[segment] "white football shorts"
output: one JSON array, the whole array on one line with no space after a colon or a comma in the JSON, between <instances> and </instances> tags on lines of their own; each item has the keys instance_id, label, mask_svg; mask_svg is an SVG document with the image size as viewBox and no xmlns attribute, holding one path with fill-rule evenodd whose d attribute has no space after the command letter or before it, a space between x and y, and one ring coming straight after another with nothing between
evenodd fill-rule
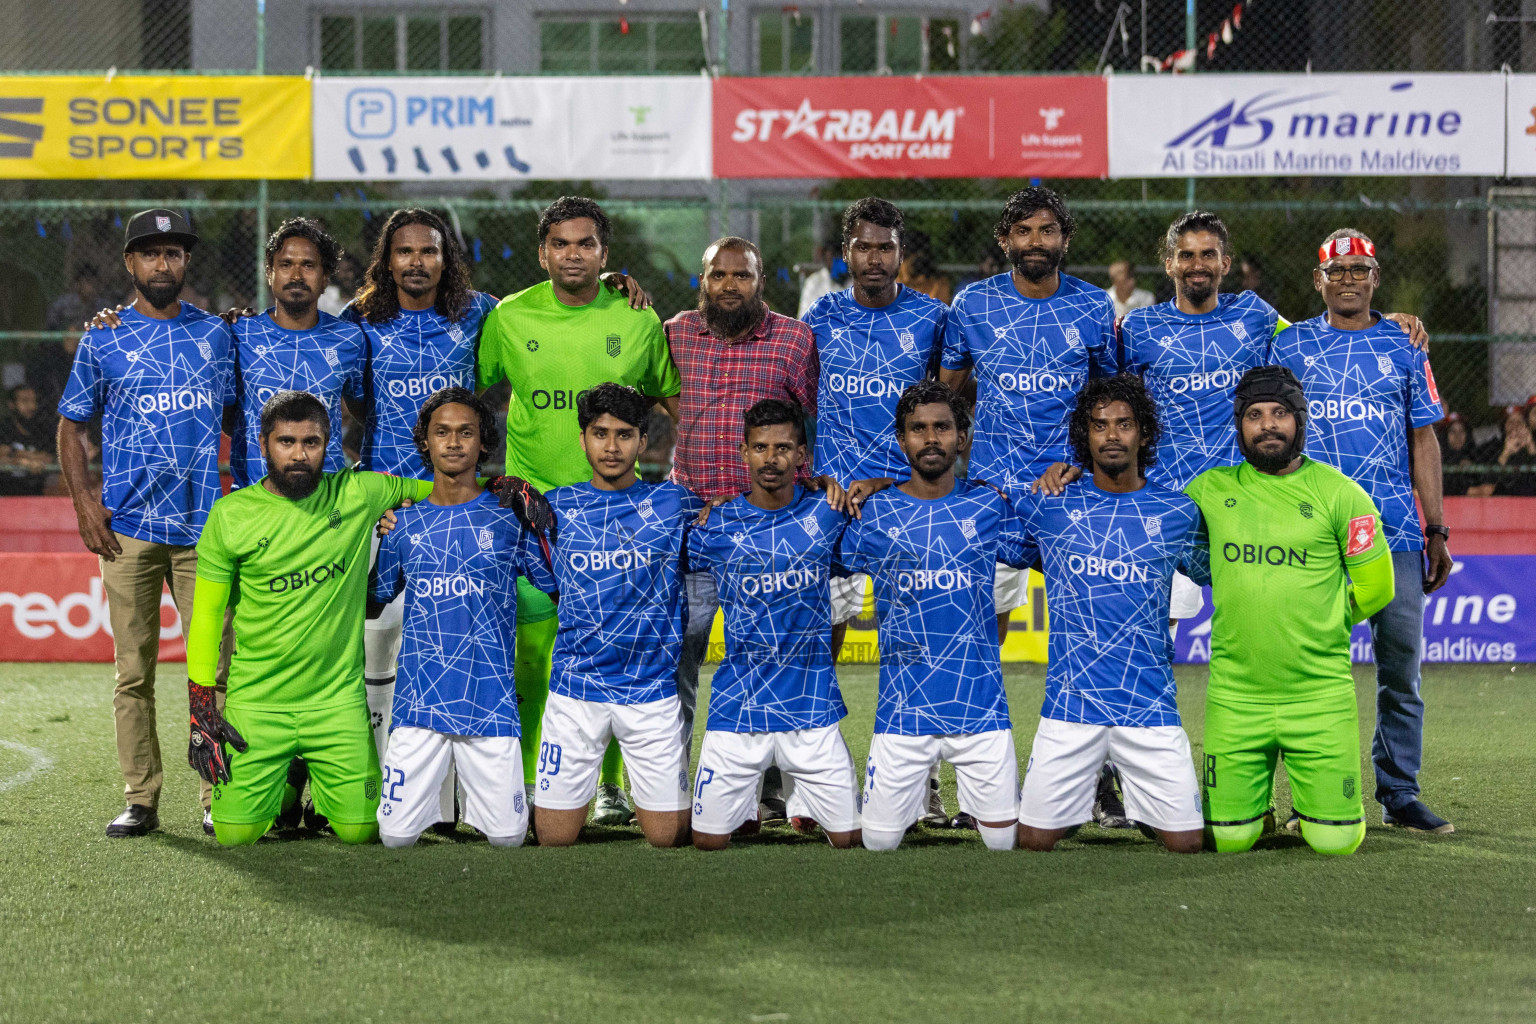
<instances>
[{"instance_id":1,"label":"white football shorts","mask_svg":"<svg viewBox=\"0 0 1536 1024\"><path fill-rule=\"evenodd\" d=\"M1166 832L1191 831L1204 827L1200 797L1188 737L1181 726L1126 727L1067 722L1042 717L1038 726L1020 797L1019 821L1039 829L1065 829L1090 821L1101 765L1107 760L1118 768L1127 818Z\"/></svg>"},{"instance_id":2,"label":"white football shorts","mask_svg":"<svg viewBox=\"0 0 1536 1024\"><path fill-rule=\"evenodd\" d=\"M850 832L859 827L856 768L837 724L824 727L776 732L737 733L707 729L702 744L693 795L693 829L713 835L726 835L757 816L759 783L765 769L775 764L794 781L794 802L797 815L811 817L827 832Z\"/></svg>"},{"instance_id":3,"label":"white football shorts","mask_svg":"<svg viewBox=\"0 0 1536 1024\"><path fill-rule=\"evenodd\" d=\"M457 774L463 821L489 837L514 840L510 845L521 845L527 830L529 810L525 796L520 740L516 737L451 735L417 727L401 726L391 732L382 773L382 784L377 818L381 833L394 838L413 838L442 819L440 797L443 784L452 768Z\"/></svg>"},{"instance_id":4,"label":"white football shorts","mask_svg":"<svg viewBox=\"0 0 1536 1024\"><path fill-rule=\"evenodd\" d=\"M1204 604L1203 592L1200 586L1187 576L1175 570L1172 580L1170 610L1170 619L1175 620L1183 620L1192 618L1200 612Z\"/></svg>"},{"instance_id":5,"label":"white football shorts","mask_svg":"<svg viewBox=\"0 0 1536 1024\"><path fill-rule=\"evenodd\" d=\"M995 613L1001 615L1012 611L1029 603L1028 583L1029 569L1015 569L1000 563L996 566L994 586L994 599Z\"/></svg>"},{"instance_id":6,"label":"white football shorts","mask_svg":"<svg viewBox=\"0 0 1536 1024\"><path fill-rule=\"evenodd\" d=\"M857 574L847 577L830 577L831 603L831 620L833 625L839 625L847 622L858 616L862 610L869 578L866 574Z\"/></svg>"},{"instance_id":7,"label":"white football shorts","mask_svg":"<svg viewBox=\"0 0 1536 1024\"><path fill-rule=\"evenodd\" d=\"M909 736L876 732L873 738L865 773L862 819L865 828L887 832L904 832L927 810L930 770L940 759L951 762L956 771L959 808L981 822L1013 822L1017 813L1017 764L1011 728L974 734L935 736Z\"/></svg>"},{"instance_id":8,"label":"white football shorts","mask_svg":"<svg viewBox=\"0 0 1536 1024\"><path fill-rule=\"evenodd\" d=\"M642 810L661 812L685 810L690 806L689 745L685 738L681 705L676 695L640 704L620 704L586 701L551 693L544 710L534 798L534 805L552 810L569 810L588 806L596 792L600 767L610 739L618 739L635 805Z\"/></svg>"}]
</instances>

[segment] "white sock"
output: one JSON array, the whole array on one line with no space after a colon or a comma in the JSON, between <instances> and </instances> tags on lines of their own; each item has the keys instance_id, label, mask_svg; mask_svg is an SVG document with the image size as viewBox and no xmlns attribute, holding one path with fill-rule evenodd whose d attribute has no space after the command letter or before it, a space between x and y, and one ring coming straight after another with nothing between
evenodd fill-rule
<instances>
[{"instance_id":1,"label":"white sock","mask_svg":"<svg viewBox=\"0 0 1536 1024\"><path fill-rule=\"evenodd\" d=\"M375 742L381 764L385 760L391 715L392 700L395 680L393 676L383 679L373 679L365 678L365 691Z\"/></svg>"},{"instance_id":2,"label":"white sock","mask_svg":"<svg viewBox=\"0 0 1536 1024\"><path fill-rule=\"evenodd\" d=\"M525 834L510 836L488 836L487 838L490 845L500 847L518 847L522 846L525 838Z\"/></svg>"},{"instance_id":3,"label":"white sock","mask_svg":"<svg viewBox=\"0 0 1536 1024\"><path fill-rule=\"evenodd\" d=\"M398 836L392 836L381 832L380 836L382 843L385 847L393 849L413 846L417 841L419 834L404 837Z\"/></svg>"},{"instance_id":4,"label":"white sock","mask_svg":"<svg viewBox=\"0 0 1536 1024\"><path fill-rule=\"evenodd\" d=\"M989 850L1000 851L1012 850L1016 847L1018 830L1016 824L1003 827L989 827L978 822L977 827L985 844Z\"/></svg>"},{"instance_id":5,"label":"white sock","mask_svg":"<svg viewBox=\"0 0 1536 1024\"><path fill-rule=\"evenodd\" d=\"M874 829L865 826L862 831L862 841L865 849L875 851L892 851L898 849L903 837L903 831L889 831Z\"/></svg>"}]
</instances>

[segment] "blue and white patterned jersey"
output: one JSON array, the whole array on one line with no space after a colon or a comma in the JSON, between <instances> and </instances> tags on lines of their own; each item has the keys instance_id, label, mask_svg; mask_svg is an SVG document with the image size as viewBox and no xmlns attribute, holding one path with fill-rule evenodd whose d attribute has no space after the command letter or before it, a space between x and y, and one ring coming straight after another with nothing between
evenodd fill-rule
<instances>
[{"instance_id":1,"label":"blue and white patterned jersey","mask_svg":"<svg viewBox=\"0 0 1536 1024\"><path fill-rule=\"evenodd\" d=\"M441 506L426 500L397 511L397 527L381 542L369 586L374 601L387 602L404 592L403 627L392 709L392 727L409 726L463 736L521 736L513 672L514 665L517 596L516 579L530 558L542 563L542 556L513 511L500 509L496 496L487 493L461 505Z\"/></svg>"},{"instance_id":2,"label":"blue and white patterned jersey","mask_svg":"<svg viewBox=\"0 0 1536 1024\"><path fill-rule=\"evenodd\" d=\"M1118 365L1114 336L1114 306L1103 289L1062 273L1057 291L1049 299L1029 299L1019 293L1008 272L968 285L955 297L946 326L941 361L945 369L972 369L978 386L968 476L993 484L1012 494L1041 476L1052 463L1072 461L1068 424L1078 392L1089 377L1115 373Z\"/></svg>"},{"instance_id":3,"label":"blue and white patterned jersey","mask_svg":"<svg viewBox=\"0 0 1536 1024\"><path fill-rule=\"evenodd\" d=\"M1148 481L1170 490L1181 490L1192 479L1213 466L1235 465L1242 461L1233 419L1233 398L1236 385L1248 368L1268 364L1279 315L1268 303L1250 290L1240 294L1220 293L1216 309L1207 314L1186 314L1171 301L1131 311L1120 323L1120 340L1123 369L1141 376L1157 407L1162 433L1155 462L1147 470Z\"/></svg>"},{"instance_id":4,"label":"blue and white patterned jersey","mask_svg":"<svg viewBox=\"0 0 1536 1024\"><path fill-rule=\"evenodd\" d=\"M1290 368L1301 382L1308 405L1305 454L1339 470L1362 486L1380 510L1389 548L1393 551L1416 551L1425 546L1413 492L1410 459L1410 429L1431 425L1445 416L1426 353L1412 346L1403 330L1396 323L1383 319L1365 330L1338 330L1328 325L1326 314L1294 325L1276 338L1274 360Z\"/></svg>"},{"instance_id":5,"label":"blue and white patterned jersey","mask_svg":"<svg viewBox=\"0 0 1536 1024\"><path fill-rule=\"evenodd\" d=\"M112 513L111 528L118 533L151 543L195 545L220 490L218 463L223 406L234 401L230 327L221 319L182 301L179 316L168 320L147 318L132 307L120 311L121 327L87 331L82 338L59 404L60 416L82 424L100 415L102 423L103 503Z\"/></svg>"},{"instance_id":6,"label":"blue and white patterned jersey","mask_svg":"<svg viewBox=\"0 0 1536 1024\"><path fill-rule=\"evenodd\" d=\"M880 669L875 732L905 735L969 734L1009 728L1008 706L1002 680L993 586L996 562L1026 568L1021 522L1007 500L991 488L961 480L946 498L918 500L894 486L867 499L860 519L848 523L841 547L841 569L869 574L874 579L880 655Z\"/></svg>"},{"instance_id":7,"label":"blue and white patterned jersey","mask_svg":"<svg viewBox=\"0 0 1536 1024\"><path fill-rule=\"evenodd\" d=\"M324 468L329 473L346 469L342 446L342 396L361 400L364 395L365 341L360 326L321 311L317 327L304 331L290 331L275 324L271 308L258 316L242 318L234 325L234 356L236 400L239 410L231 445L230 466L235 488L249 485L267 473L260 445L260 421L263 404L277 391L289 389L307 392L320 399L329 412L330 434Z\"/></svg>"},{"instance_id":8,"label":"blue and white patterned jersey","mask_svg":"<svg viewBox=\"0 0 1536 1024\"><path fill-rule=\"evenodd\" d=\"M681 566L685 529L702 507L700 500L680 484L640 482L620 491L603 491L585 483L556 488L546 494L558 520L558 536L553 553L553 577L536 570L529 573L530 582L544 591L558 594L559 625L554 647L550 691L570 698L602 703L635 704L661 700L676 693L675 673L687 614Z\"/></svg>"},{"instance_id":9,"label":"blue and white patterned jersey","mask_svg":"<svg viewBox=\"0 0 1536 1024\"><path fill-rule=\"evenodd\" d=\"M831 507L822 493L797 490L795 500L781 510L763 510L742 496L713 510L706 525L690 530L686 552L690 571L708 570L715 580L724 614L726 649L724 660L711 681L707 729L730 732L775 732L825 727L840 721L846 714L831 659L830 564L848 518Z\"/></svg>"},{"instance_id":10,"label":"blue and white patterned jersey","mask_svg":"<svg viewBox=\"0 0 1536 1024\"><path fill-rule=\"evenodd\" d=\"M435 391L454 386L475 390L476 349L483 320L498 301L485 293L471 292L468 307L460 321L451 321L432 309L421 311L402 310L379 325L362 319L349 304L341 318L361 323L367 343L367 392L369 411L360 456L362 469L421 479L432 476L416 449L412 435L422 404Z\"/></svg>"},{"instance_id":11,"label":"blue and white patterned jersey","mask_svg":"<svg viewBox=\"0 0 1536 1024\"><path fill-rule=\"evenodd\" d=\"M1176 492L1214 465L1235 465L1244 460L1232 418L1232 394L1245 373L1270 361L1270 346L1280 314L1254 292L1224 293L1217 297L1217 308L1207 313L1182 313L1172 300L1130 311L1120 323L1120 358L1129 373L1139 373L1156 405L1163 436L1157 448L1157 461L1147 467L1147 482Z\"/></svg>"},{"instance_id":12,"label":"blue and white patterned jersey","mask_svg":"<svg viewBox=\"0 0 1536 1024\"><path fill-rule=\"evenodd\" d=\"M820 297L803 318L814 332L820 367L817 395L817 425L813 466L845 486L856 480L876 477L909 478L910 467L896 440L894 425L896 404L904 388L931 375L941 348L949 309L943 303L906 286L901 286L895 303L881 308L868 308L855 301L852 288Z\"/></svg>"},{"instance_id":13,"label":"blue and white patterned jersey","mask_svg":"<svg viewBox=\"0 0 1536 1024\"><path fill-rule=\"evenodd\" d=\"M1110 493L1097 487L1090 474L1058 496L1023 495L1017 503L1028 541L1027 557L1041 557L1050 605L1049 657L1042 717L1097 725L1146 727L1180 725L1173 674L1169 611L1173 571L1192 568L1201 539L1199 509L1189 497L1151 484L1131 493Z\"/></svg>"}]
</instances>

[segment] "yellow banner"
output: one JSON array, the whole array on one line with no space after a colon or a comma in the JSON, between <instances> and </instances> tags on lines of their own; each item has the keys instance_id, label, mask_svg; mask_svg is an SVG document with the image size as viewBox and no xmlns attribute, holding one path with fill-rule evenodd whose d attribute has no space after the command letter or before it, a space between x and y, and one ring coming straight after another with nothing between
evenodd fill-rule
<instances>
[{"instance_id":1,"label":"yellow banner","mask_svg":"<svg viewBox=\"0 0 1536 1024\"><path fill-rule=\"evenodd\" d=\"M1030 662L1044 664L1047 660L1048 638L1048 620L1043 576L1031 569L1028 580L1029 604L1011 612L1008 634L1002 648L1002 662ZM875 628L873 587L866 585L864 609L849 624L839 662L845 664L878 664L877 632ZM716 662L723 658L725 649L723 615L717 613L712 629L707 659Z\"/></svg>"},{"instance_id":2,"label":"yellow banner","mask_svg":"<svg viewBox=\"0 0 1536 1024\"><path fill-rule=\"evenodd\" d=\"M0 77L0 178L17 179L303 179L311 173L311 84L300 76L188 76L63 77L41 76Z\"/></svg>"}]
</instances>

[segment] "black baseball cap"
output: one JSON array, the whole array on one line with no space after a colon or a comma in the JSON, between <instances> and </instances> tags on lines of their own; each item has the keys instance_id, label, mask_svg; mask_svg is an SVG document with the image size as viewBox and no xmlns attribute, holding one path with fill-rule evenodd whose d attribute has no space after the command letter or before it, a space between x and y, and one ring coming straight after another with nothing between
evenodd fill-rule
<instances>
[{"instance_id":1,"label":"black baseball cap","mask_svg":"<svg viewBox=\"0 0 1536 1024\"><path fill-rule=\"evenodd\" d=\"M165 209L151 209L136 214L127 223L125 230L124 253L131 252L141 243L151 239L160 238L180 244L188 251L192 250L199 241L185 218L173 211Z\"/></svg>"}]
</instances>

